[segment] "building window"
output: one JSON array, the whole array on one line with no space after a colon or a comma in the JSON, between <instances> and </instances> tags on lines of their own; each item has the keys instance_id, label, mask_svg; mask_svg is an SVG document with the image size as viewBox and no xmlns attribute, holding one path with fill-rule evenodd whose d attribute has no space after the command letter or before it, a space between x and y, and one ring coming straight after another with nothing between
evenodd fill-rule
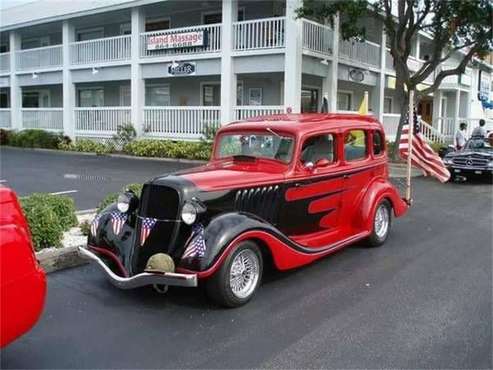
<instances>
[{"instance_id":1,"label":"building window","mask_svg":"<svg viewBox=\"0 0 493 370\"><path fill-rule=\"evenodd\" d=\"M145 29L146 32L148 32L160 30L166 30L171 28L170 18L164 18L160 17L162 18L153 18L146 20Z\"/></svg>"},{"instance_id":2,"label":"building window","mask_svg":"<svg viewBox=\"0 0 493 370\"><path fill-rule=\"evenodd\" d=\"M248 88L249 105L262 105L263 101L263 97L262 88L250 88L249 90Z\"/></svg>"},{"instance_id":3,"label":"building window","mask_svg":"<svg viewBox=\"0 0 493 370\"><path fill-rule=\"evenodd\" d=\"M0 91L0 108L8 108L9 106L9 95L7 91Z\"/></svg>"},{"instance_id":4,"label":"building window","mask_svg":"<svg viewBox=\"0 0 493 370\"><path fill-rule=\"evenodd\" d=\"M104 28L102 27L99 27L95 28L86 29L78 30L77 33L77 41L83 41L102 38L104 37Z\"/></svg>"},{"instance_id":5,"label":"building window","mask_svg":"<svg viewBox=\"0 0 493 370\"><path fill-rule=\"evenodd\" d=\"M352 103L352 93L350 92L345 92L339 91L337 94L337 109L340 111L351 111Z\"/></svg>"},{"instance_id":6,"label":"building window","mask_svg":"<svg viewBox=\"0 0 493 370\"><path fill-rule=\"evenodd\" d=\"M146 106L170 106L170 88L169 84L151 84L146 86L145 98Z\"/></svg>"},{"instance_id":7,"label":"building window","mask_svg":"<svg viewBox=\"0 0 493 370\"><path fill-rule=\"evenodd\" d=\"M392 97L384 97L384 113L392 113L392 105L393 101Z\"/></svg>"},{"instance_id":8,"label":"building window","mask_svg":"<svg viewBox=\"0 0 493 370\"><path fill-rule=\"evenodd\" d=\"M104 106L104 88L79 88L78 91L78 107L100 107Z\"/></svg>"},{"instance_id":9,"label":"building window","mask_svg":"<svg viewBox=\"0 0 493 370\"><path fill-rule=\"evenodd\" d=\"M237 86L237 100L236 105L238 106L242 106L243 104L243 83L242 81L238 81Z\"/></svg>"},{"instance_id":10,"label":"building window","mask_svg":"<svg viewBox=\"0 0 493 370\"><path fill-rule=\"evenodd\" d=\"M24 91L22 94L22 108L33 108L50 107L51 103L50 92L47 90L40 90L36 91Z\"/></svg>"},{"instance_id":11,"label":"building window","mask_svg":"<svg viewBox=\"0 0 493 370\"><path fill-rule=\"evenodd\" d=\"M218 11L220 12L212 12L204 13L202 14L202 18L203 24L213 24L222 23L222 12ZM240 8L239 10L238 8L238 17L237 21L243 21L245 16L245 12L244 8Z\"/></svg>"},{"instance_id":12,"label":"building window","mask_svg":"<svg viewBox=\"0 0 493 370\"><path fill-rule=\"evenodd\" d=\"M123 85L125 86L120 86L120 106L127 106L125 107L131 106L131 93L130 86L128 85Z\"/></svg>"},{"instance_id":13,"label":"building window","mask_svg":"<svg viewBox=\"0 0 493 370\"><path fill-rule=\"evenodd\" d=\"M42 47L48 46L50 45L50 41L49 36L42 36L44 37L40 37L22 40L22 46L21 44L22 49L28 49Z\"/></svg>"},{"instance_id":14,"label":"building window","mask_svg":"<svg viewBox=\"0 0 493 370\"><path fill-rule=\"evenodd\" d=\"M205 83L201 84L201 94L202 98L201 98L203 107L204 106L219 106L220 104L220 83L216 83L212 82L213 83Z\"/></svg>"},{"instance_id":15,"label":"building window","mask_svg":"<svg viewBox=\"0 0 493 370\"><path fill-rule=\"evenodd\" d=\"M367 154L366 145L366 136L365 131L361 130L351 130L345 135L344 144L344 156L346 161L351 161L360 160L365 158Z\"/></svg>"},{"instance_id":16,"label":"building window","mask_svg":"<svg viewBox=\"0 0 493 370\"><path fill-rule=\"evenodd\" d=\"M127 35L131 34L131 23L122 23L124 24L120 24L120 35Z\"/></svg>"}]
</instances>

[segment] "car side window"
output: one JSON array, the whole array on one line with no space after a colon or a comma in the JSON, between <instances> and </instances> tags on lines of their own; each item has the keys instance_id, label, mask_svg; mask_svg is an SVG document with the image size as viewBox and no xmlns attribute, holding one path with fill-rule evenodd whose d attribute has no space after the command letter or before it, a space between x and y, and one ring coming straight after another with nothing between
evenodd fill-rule
<instances>
[{"instance_id":1,"label":"car side window","mask_svg":"<svg viewBox=\"0 0 493 370\"><path fill-rule=\"evenodd\" d=\"M309 138L303 143L301 155L301 162L305 164L310 162L314 164L321 159L327 159L330 163L334 162L335 158L335 140L334 135L330 134L324 134L322 135L317 135Z\"/></svg>"},{"instance_id":2,"label":"car side window","mask_svg":"<svg viewBox=\"0 0 493 370\"><path fill-rule=\"evenodd\" d=\"M344 139L344 156L346 161L353 161L363 159L367 156L366 139L366 134L364 130L352 130L347 132Z\"/></svg>"},{"instance_id":3,"label":"car side window","mask_svg":"<svg viewBox=\"0 0 493 370\"><path fill-rule=\"evenodd\" d=\"M378 155L383 154L384 150L384 144L382 135L380 131L374 131L373 134L373 151L374 155Z\"/></svg>"}]
</instances>

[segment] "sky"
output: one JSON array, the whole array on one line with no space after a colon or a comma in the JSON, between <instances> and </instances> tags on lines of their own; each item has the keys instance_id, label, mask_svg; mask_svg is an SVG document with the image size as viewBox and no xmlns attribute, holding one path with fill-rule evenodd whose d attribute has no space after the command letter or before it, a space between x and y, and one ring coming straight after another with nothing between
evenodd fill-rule
<instances>
[{"instance_id":1,"label":"sky","mask_svg":"<svg viewBox=\"0 0 493 370\"><path fill-rule=\"evenodd\" d=\"M5 9L10 8L15 6L25 4L33 1L35 0L0 0L0 9Z\"/></svg>"}]
</instances>

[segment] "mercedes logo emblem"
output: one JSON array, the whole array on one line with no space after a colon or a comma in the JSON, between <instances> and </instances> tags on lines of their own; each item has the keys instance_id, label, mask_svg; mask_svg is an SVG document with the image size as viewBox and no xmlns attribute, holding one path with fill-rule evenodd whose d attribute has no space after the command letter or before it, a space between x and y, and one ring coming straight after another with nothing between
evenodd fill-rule
<instances>
[{"instance_id":1,"label":"mercedes logo emblem","mask_svg":"<svg viewBox=\"0 0 493 370\"><path fill-rule=\"evenodd\" d=\"M466 163L468 166L472 166L473 162L471 159L467 159Z\"/></svg>"}]
</instances>

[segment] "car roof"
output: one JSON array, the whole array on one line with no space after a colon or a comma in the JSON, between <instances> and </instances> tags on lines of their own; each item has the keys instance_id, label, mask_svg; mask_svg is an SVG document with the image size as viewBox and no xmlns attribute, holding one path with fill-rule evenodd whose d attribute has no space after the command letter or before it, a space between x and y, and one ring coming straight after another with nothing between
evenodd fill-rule
<instances>
[{"instance_id":1,"label":"car roof","mask_svg":"<svg viewBox=\"0 0 493 370\"><path fill-rule=\"evenodd\" d=\"M233 122L221 128L221 133L230 132L270 129L292 134L296 136L305 134L320 130L323 124L331 128L369 127L382 130L382 126L376 118L370 115L363 115L352 113L303 113L301 114L281 114L255 117L242 121Z\"/></svg>"}]
</instances>

